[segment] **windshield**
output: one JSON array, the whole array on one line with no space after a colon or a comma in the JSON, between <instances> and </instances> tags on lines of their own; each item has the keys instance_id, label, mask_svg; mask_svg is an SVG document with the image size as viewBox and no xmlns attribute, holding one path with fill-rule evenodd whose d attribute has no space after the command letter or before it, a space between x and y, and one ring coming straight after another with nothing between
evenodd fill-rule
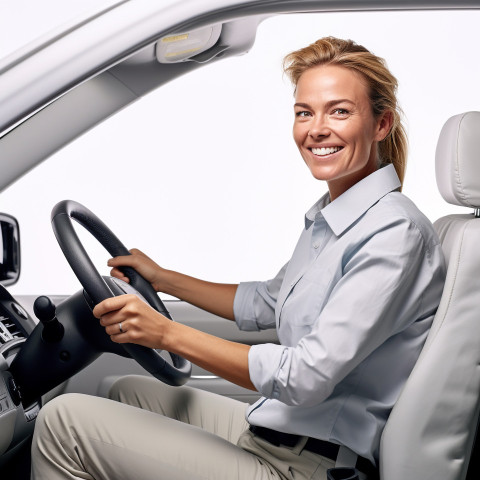
<instances>
[{"instance_id":1,"label":"windshield","mask_svg":"<svg viewBox=\"0 0 480 480\"><path fill-rule=\"evenodd\" d=\"M460 112L480 109L480 67L475 59L480 12L439 12L395 12L289 15L270 18L260 25L254 47L247 55L223 60L197 70L166 85L117 114L47 160L1 194L1 210L17 217L21 226L22 272L19 283L9 289L15 293L71 294L80 287L65 261L50 227L50 211L58 201L69 198L84 204L100 217L128 247L139 247L163 265L202 278L228 282L271 278L290 256L303 224L304 213L326 190L326 185L311 178L290 136L293 118L293 89L281 72L282 56L326 34L355 40L386 59L399 82L399 95L411 144L404 190L431 219L458 210L446 204L437 192L434 171L435 146L444 120ZM102 273L107 274L107 254L85 235L81 235ZM8 22L2 14L1 33L7 37L19 28L21 14L17 11ZM71 12L70 3L54 2L58 8ZM15 10L28 2L17 2Z\"/></svg>"}]
</instances>

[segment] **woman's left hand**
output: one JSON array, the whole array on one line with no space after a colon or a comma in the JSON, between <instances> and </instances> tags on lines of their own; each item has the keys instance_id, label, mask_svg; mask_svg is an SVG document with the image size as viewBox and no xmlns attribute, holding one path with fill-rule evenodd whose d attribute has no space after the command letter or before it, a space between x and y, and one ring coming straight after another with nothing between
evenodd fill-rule
<instances>
[{"instance_id":1,"label":"woman's left hand","mask_svg":"<svg viewBox=\"0 0 480 480\"><path fill-rule=\"evenodd\" d=\"M95 306L93 313L95 317L100 319L100 324L105 327L105 331L110 337L113 342L120 343L132 343L142 345L149 348L160 349L165 349L164 341L168 328L173 322L159 313L138 297L132 294L128 294L106 299Z\"/></svg>"}]
</instances>

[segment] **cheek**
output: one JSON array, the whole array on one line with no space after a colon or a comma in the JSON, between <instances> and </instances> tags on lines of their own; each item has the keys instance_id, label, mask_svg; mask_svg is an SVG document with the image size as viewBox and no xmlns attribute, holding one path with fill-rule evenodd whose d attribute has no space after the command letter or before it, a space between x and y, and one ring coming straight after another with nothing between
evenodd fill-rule
<instances>
[{"instance_id":1,"label":"cheek","mask_svg":"<svg viewBox=\"0 0 480 480\"><path fill-rule=\"evenodd\" d=\"M306 128L301 128L304 126L301 126L295 123L293 126L292 132L293 134L293 138L298 147L299 146L303 143L306 136L305 129Z\"/></svg>"},{"instance_id":2,"label":"cheek","mask_svg":"<svg viewBox=\"0 0 480 480\"><path fill-rule=\"evenodd\" d=\"M355 132L349 132L352 144L354 145L356 150L360 153L364 153L369 151L375 139L374 140L373 132L368 129L360 129Z\"/></svg>"}]
</instances>

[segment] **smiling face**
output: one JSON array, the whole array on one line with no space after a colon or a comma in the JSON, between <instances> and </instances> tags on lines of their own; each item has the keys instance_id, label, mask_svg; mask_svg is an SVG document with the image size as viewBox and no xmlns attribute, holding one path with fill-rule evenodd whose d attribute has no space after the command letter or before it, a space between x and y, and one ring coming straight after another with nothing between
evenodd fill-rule
<instances>
[{"instance_id":1,"label":"smiling face","mask_svg":"<svg viewBox=\"0 0 480 480\"><path fill-rule=\"evenodd\" d=\"M295 106L295 118L293 130L294 139L305 162L315 178L327 181L332 201L356 183L377 169L377 145L389 132L392 122L392 114L388 112L376 118L373 114L366 84L360 74L341 66L327 65L310 68L301 75L296 85Z\"/></svg>"}]
</instances>

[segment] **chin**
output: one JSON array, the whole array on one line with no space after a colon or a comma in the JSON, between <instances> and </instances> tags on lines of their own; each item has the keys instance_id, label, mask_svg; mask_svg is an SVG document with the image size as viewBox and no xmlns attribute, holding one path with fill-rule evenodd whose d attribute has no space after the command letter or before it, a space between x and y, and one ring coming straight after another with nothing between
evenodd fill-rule
<instances>
[{"instance_id":1,"label":"chin","mask_svg":"<svg viewBox=\"0 0 480 480\"><path fill-rule=\"evenodd\" d=\"M336 178L335 172L327 171L323 167L322 169L316 168L311 168L309 167L310 172L313 177L317 180L324 181L330 181Z\"/></svg>"}]
</instances>

